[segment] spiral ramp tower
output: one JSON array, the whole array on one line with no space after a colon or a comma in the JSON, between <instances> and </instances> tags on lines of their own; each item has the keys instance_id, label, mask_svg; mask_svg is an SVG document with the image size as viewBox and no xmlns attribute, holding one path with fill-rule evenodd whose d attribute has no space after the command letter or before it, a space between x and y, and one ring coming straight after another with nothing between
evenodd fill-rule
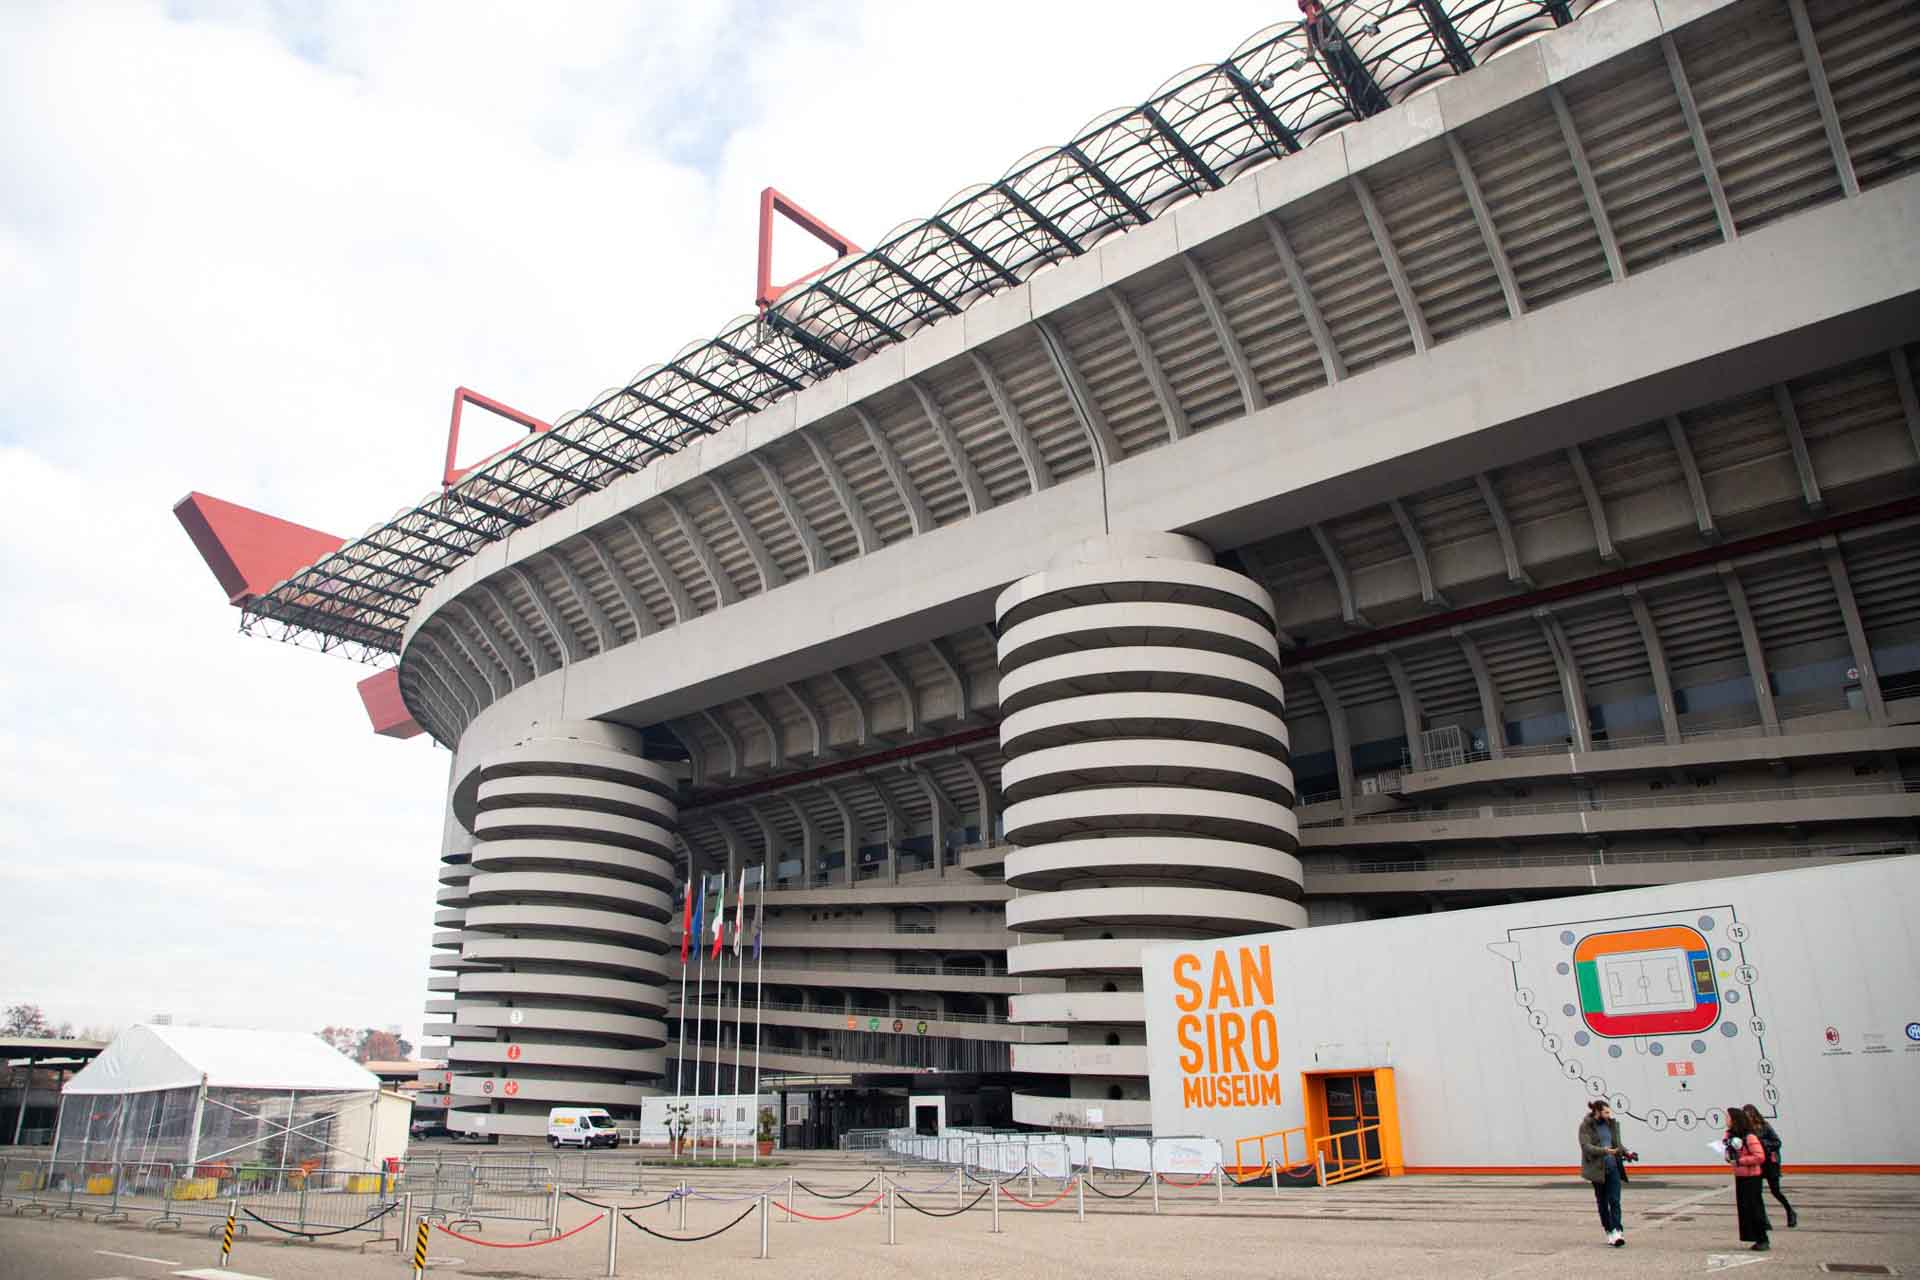
<instances>
[{"instance_id":1,"label":"spiral ramp tower","mask_svg":"<svg viewBox=\"0 0 1920 1280\"><path fill-rule=\"evenodd\" d=\"M1080 543L1002 593L997 602L1005 838L1019 848L1006 859L1009 931L1045 937L1009 948L1008 974L1065 979L1064 992L1016 996L1010 1003L1011 1021L1064 1026L1067 1044L1015 1046L1015 1070L1063 1077L1053 1096L1017 1095L1015 1120L1042 1125L1098 1107L1106 1124L1148 1121L1141 951L1152 943L1306 926L1276 633L1272 597L1249 578L1216 565L1205 544L1179 535L1131 533Z\"/></svg>"},{"instance_id":2,"label":"spiral ramp tower","mask_svg":"<svg viewBox=\"0 0 1920 1280\"><path fill-rule=\"evenodd\" d=\"M666 976L676 937L669 924L674 908L673 840L677 824L676 779L666 767L642 758L639 735L615 726L587 723L555 726L481 761L456 788L455 811L474 833L469 876L458 889L460 920L456 982L448 1056L452 1128L508 1135L542 1135L552 1105L596 1105L636 1109L664 1075Z\"/></svg>"}]
</instances>

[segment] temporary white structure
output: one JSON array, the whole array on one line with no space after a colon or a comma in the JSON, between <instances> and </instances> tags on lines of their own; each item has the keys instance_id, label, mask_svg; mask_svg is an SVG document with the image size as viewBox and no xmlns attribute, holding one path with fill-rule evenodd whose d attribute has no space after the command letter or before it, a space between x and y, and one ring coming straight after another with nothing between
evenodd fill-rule
<instances>
[{"instance_id":1,"label":"temporary white structure","mask_svg":"<svg viewBox=\"0 0 1920 1280\"><path fill-rule=\"evenodd\" d=\"M63 1088L53 1159L93 1163L122 1161L367 1169L399 1151L374 1150L393 1127L374 1121L380 1098L380 1079L311 1034L142 1024L125 1030Z\"/></svg>"}]
</instances>

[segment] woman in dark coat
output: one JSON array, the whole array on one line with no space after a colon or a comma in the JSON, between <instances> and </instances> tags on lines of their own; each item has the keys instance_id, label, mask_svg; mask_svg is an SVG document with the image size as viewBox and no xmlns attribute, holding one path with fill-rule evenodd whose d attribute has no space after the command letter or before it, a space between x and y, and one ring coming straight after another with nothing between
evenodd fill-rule
<instances>
[{"instance_id":1,"label":"woman in dark coat","mask_svg":"<svg viewBox=\"0 0 1920 1280\"><path fill-rule=\"evenodd\" d=\"M1781 1158L1783 1144L1776 1130L1752 1103L1742 1108L1750 1121L1767 1157L1767 1163L1762 1167L1767 1189L1786 1212L1786 1224L1789 1229L1797 1228L1797 1213L1784 1195L1781 1186Z\"/></svg>"},{"instance_id":2,"label":"woman in dark coat","mask_svg":"<svg viewBox=\"0 0 1920 1280\"><path fill-rule=\"evenodd\" d=\"M1728 1108L1729 1127L1725 1138L1728 1158L1734 1165L1739 1240L1750 1243L1753 1251L1770 1251L1768 1222L1763 1194L1765 1151L1750 1119L1738 1105Z\"/></svg>"}]
</instances>

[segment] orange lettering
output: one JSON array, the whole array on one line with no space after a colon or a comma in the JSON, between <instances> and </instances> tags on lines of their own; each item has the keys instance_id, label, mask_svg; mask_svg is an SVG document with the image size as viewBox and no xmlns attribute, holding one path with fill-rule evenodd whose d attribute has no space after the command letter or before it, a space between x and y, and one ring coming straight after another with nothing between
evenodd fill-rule
<instances>
[{"instance_id":1,"label":"orange lettering","mask_svg":"<svg viewBox=\"0 0 1920 1280\"><path fill-rule=\"evenodd\" d=\"M1241 948L1239 952L1241 983L1246 995L1246 1004L1254 1004L1256 991L1262 1004L1272 1005L1274 999L1270 948L1263 945L1258 950L1257 954L1250 948Z\"/></svg>"},{"instance_id":2,"label":"orange lettering","mask_svg":"<svg viewBox=\"0 0 1920 1280\"><path fill-rule=\"evenodd\" d=\"M1183 1082L1183 1106L1189 1108L1197 1107L1206 1105L1203 1095L1206 1082L1204 1078L1187 1077Z\"/></svg>"},{"instance_id":3,"label":"orange lettering","mask_svg":"<svg viewBox=\"0 0 1920 1280\"><path fill-rule=\"evenodd\" d=\"M1244 1020L1237 1012L1218 1015L1221 1026L1220 1037L1221 1069L1229 1071L1247 1071L1247 1061L1244 1045L1247 1027Z\"/></svg>"},{"instance_id":4,"label":"orange lettering","mask_svg":"<svg viewBox=\"0 0 1920 1280\"><path fill-rule=\"evenodd\" d=\"M1223 1002L1237 1008L1241 1002L1234 986L1231 967L1223 953L1217 952L1213 956L1212 977L1209 998L1210 1007L1218 1009Z\"/></svg>"},{"instance_id":5,"label":"orange lettering","mask_svg":"<svg viewBox=\"0 0 1920 1280\"><path fill-rule=\"evenodd\" d=\"M1198 1071L1203 1063L1202 1047L1194 1036L1200 1028L1200 1019L1192 1014L1184 1014L1177 1020L1176 1027L1177 1038L1183 1050L1179 1057L1179 1065L1182 1071L1190 1074Z\"/></svg>"},{"instance_id":6,"label":"orange lettering","mask_svg":"<svg viewBox=\"0 0 1920 1280\"><path fill-rule=\"evenodd\" d=\"M1264 1073L1276 1070L1279 1059L1277 1021L1271 1009L1260 1009L1251 1016L1251 1043L1255 1067Z\"/></svg>"},{"instance_id":7,"label":"orange lettering","mask_svg":"<svg viewBox=\"0 0 1920 1280\"><path fill-rule=\"evenodd\" d=\"M1187 971L1198 968L1200 964L1199 956L1189 953L1184 953L1176 957L1173 966L1173 980L1180 993L1175 996L1175 1006L1184 1011L1191 1012L1198 1009L1202 1000L1202 992L1198 983L1186 975Z\"/></svg>"},{"instance_id":8,"label":"orange lettering","mask_svg":"<svg viewBox=\"0 0 1920 1280\"><path fill-rule=\"evenodd\" d=\"M1219 1071L1218 1027L1216 1018L1208 1017L1205 1021L1207 1048L1205 1067L1209 1074Z\"/></svg>"}]
</instances>

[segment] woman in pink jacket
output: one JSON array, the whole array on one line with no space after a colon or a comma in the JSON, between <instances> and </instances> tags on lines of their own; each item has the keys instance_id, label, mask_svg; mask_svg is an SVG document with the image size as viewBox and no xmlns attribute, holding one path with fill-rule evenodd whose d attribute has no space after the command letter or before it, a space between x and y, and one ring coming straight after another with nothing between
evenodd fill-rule
<instances>
[{"instance_id":1,"label":"woman in pink jacket","mask_svg":"<svg viewBox=\"0 0 1920 1280\"><path fill-rule=\"evenodd\" d=\"M1739 1240L1750 1243L1753 1251L1770 1251L1769 1226L1763 1195L1763 1172L1766 1161L1766 1153L1750 1119L1739 1106L1727 1107L1729 1125L1725 1140L1728 1160L1734 1164Z\"/></svg>"}]
</instances>

